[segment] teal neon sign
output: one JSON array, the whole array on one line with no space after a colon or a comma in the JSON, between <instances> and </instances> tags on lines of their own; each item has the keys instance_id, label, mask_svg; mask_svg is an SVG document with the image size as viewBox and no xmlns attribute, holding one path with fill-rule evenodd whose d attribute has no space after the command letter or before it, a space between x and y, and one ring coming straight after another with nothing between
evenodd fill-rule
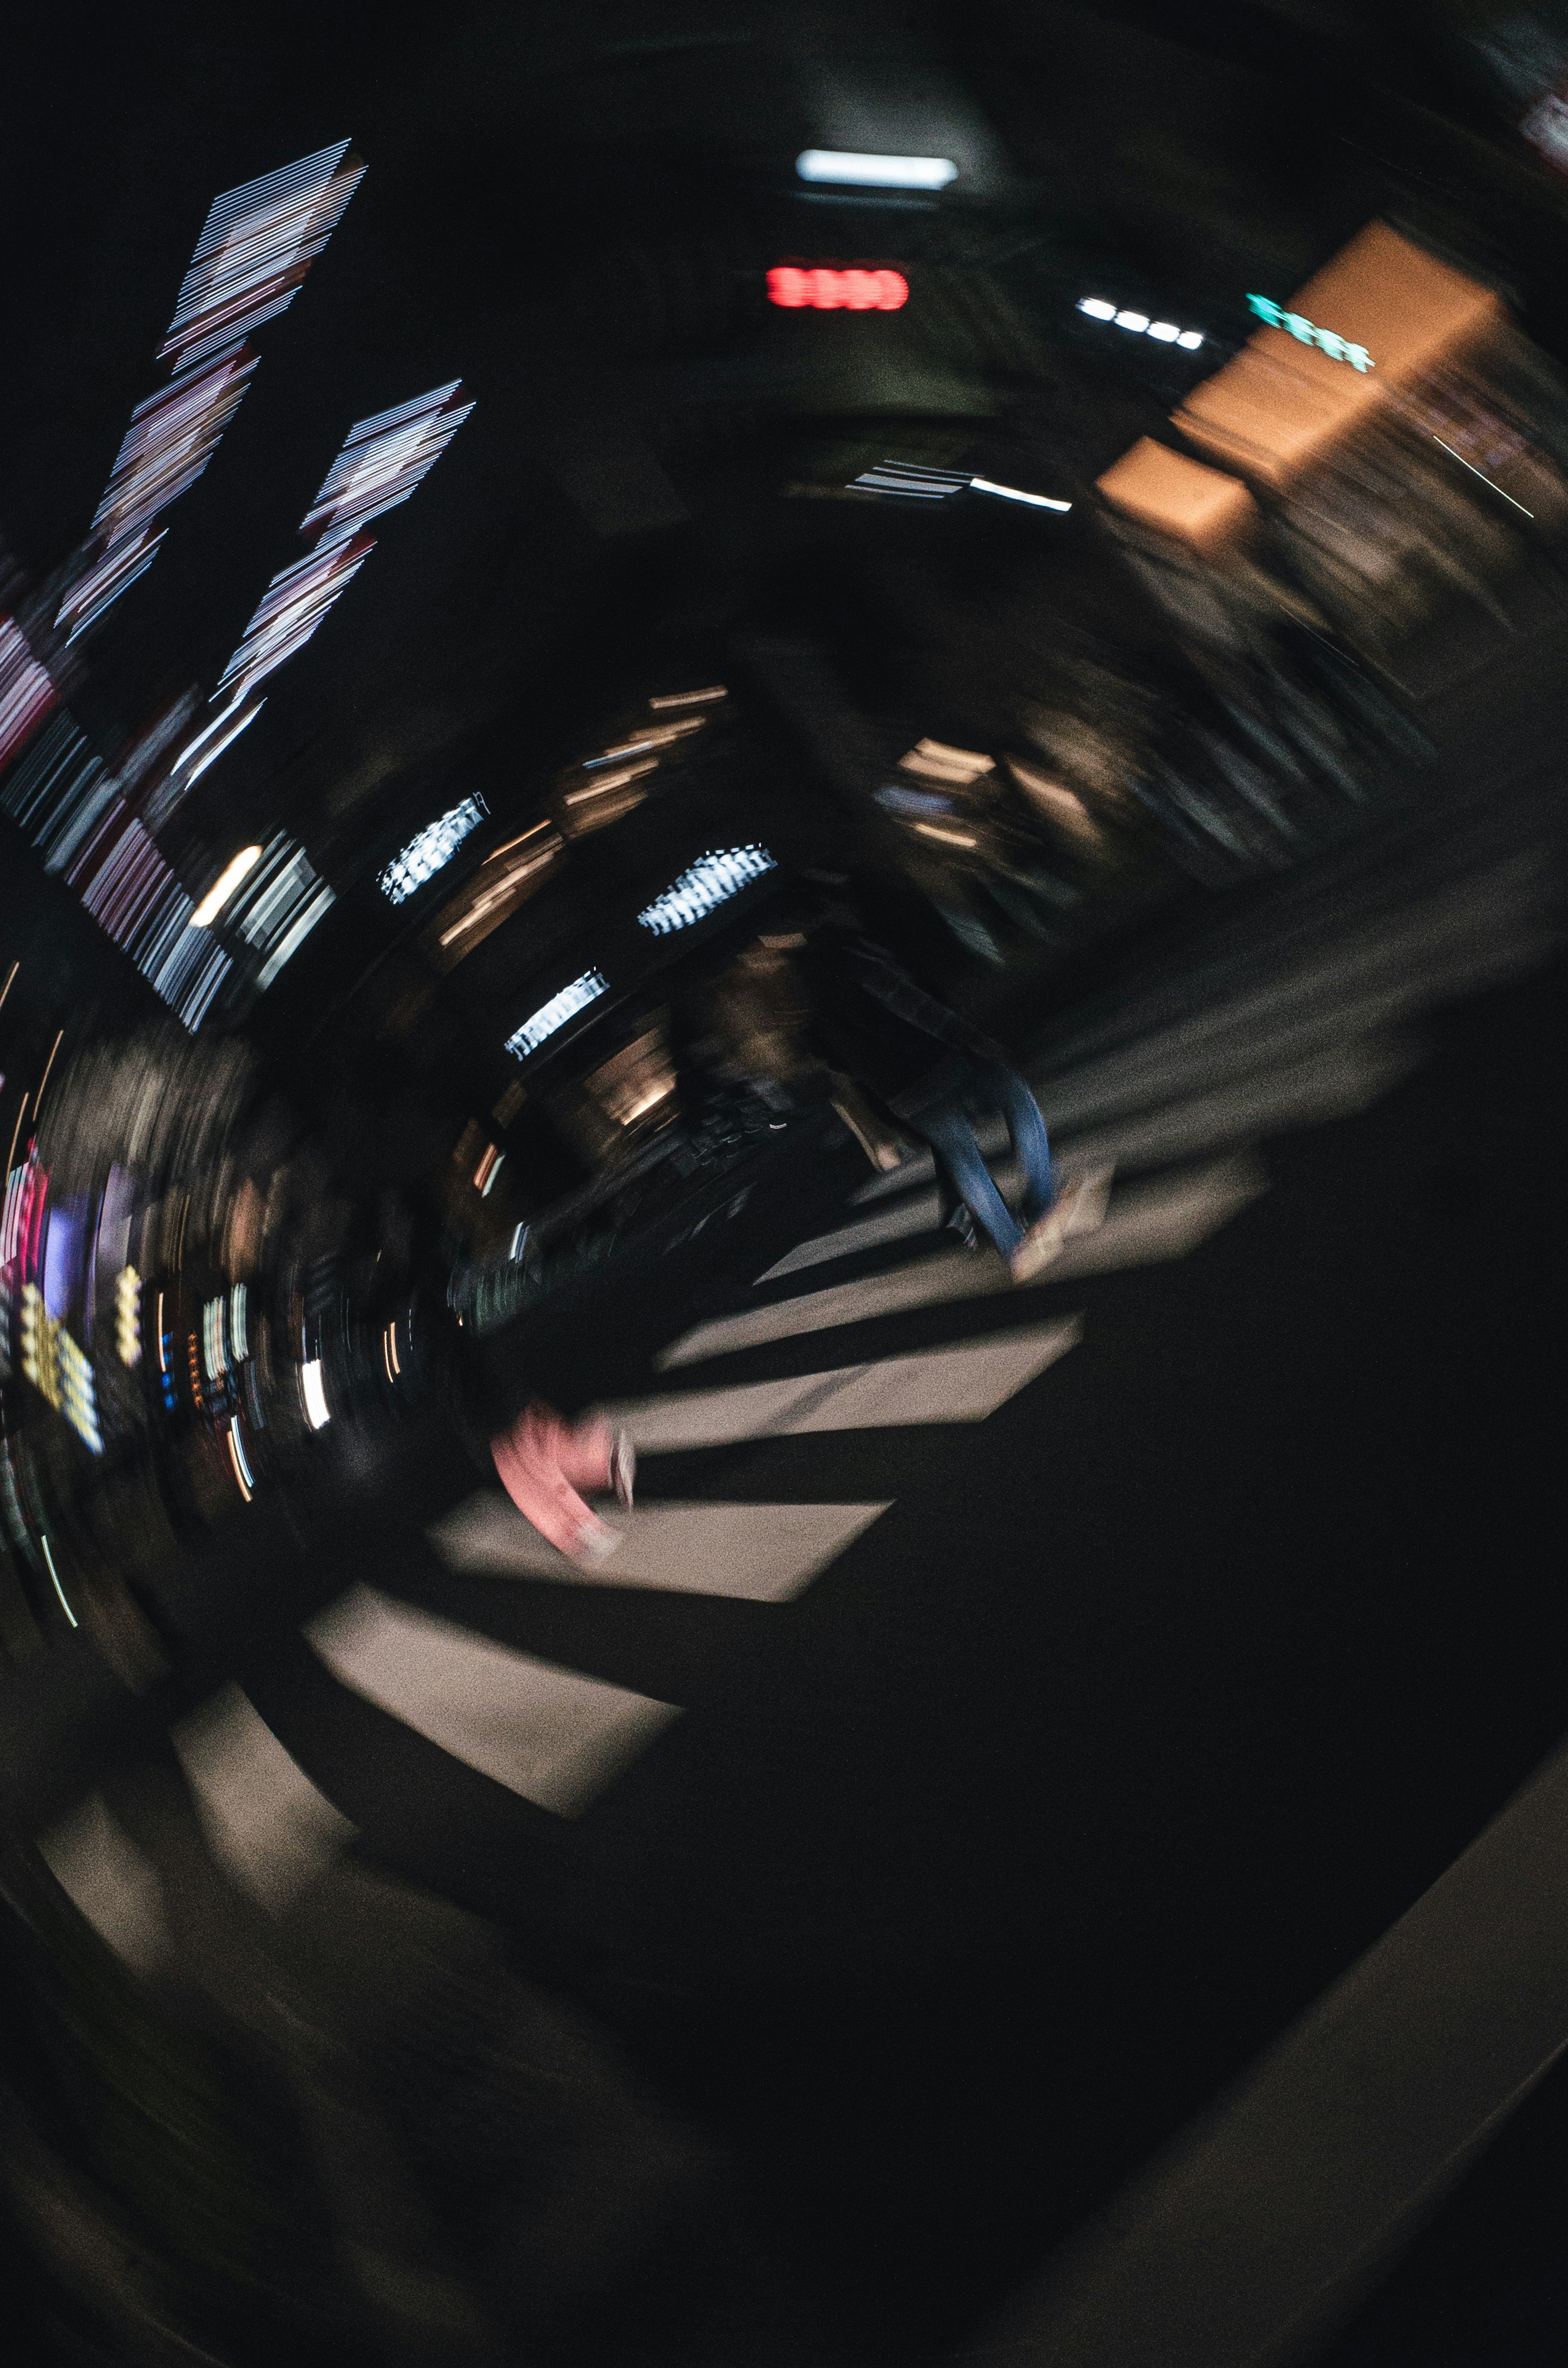
<instances>
[{"instance_id":1,"label":"teal neon sign","mask_svg":"<svg viewBox=\"0 0 1568 2368\"><path fill-rule=\"evenodd\" d=\"M1365 347L1346 340L1334 332L1318 327L1301 315L1288 311L1266 297L1250 293L1245 301L1253 313L1271 325L1281 327L1304 344L1313 345L1335 359L1346 361L1360 373L1376 366Z\"/></svg>"}]
</instances>

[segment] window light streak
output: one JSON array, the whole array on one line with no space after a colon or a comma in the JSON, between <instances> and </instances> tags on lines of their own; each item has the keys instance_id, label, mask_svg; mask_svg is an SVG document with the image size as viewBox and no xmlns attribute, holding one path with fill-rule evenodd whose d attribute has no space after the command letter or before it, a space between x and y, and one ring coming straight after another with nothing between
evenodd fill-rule
<instances>
[{"instance_id":1,"label":"window light streak","mask_svg":"<svg viewBox=\"0 0 1568 2368\"><path fill-rule=\"evenodd\" d=\"M727 689L723 686L712 686L676 694L666 694L652 697L648 703L652 711L658 712L692 705L714 702L727 698Z\"/></svg>"},{"instance_id":2,"label":"window light streak","mask_svg":"<svg viewBox=\"0 0 1568 2368\"><path fill-rule=\"evenodd\" d=\"M898 760L900 768L946 782L967 784L995 769L994 759L983 752L962 749L925 737Z\"/></svg>"},{"instance_id":3,"label":"window light streak","mask_svg":"<svg viewBox=\"0 0 1568 2368\"><path fill-rule=\"evenodd\" d=\"M310 639L376 545L374 538L365 532L344 541L330 541L306 557L276 573L220 678L219 695L233 682L246 689L282 665Z\"/></svg>"},{"instance_id":4,"label":"window light streak","mask_svg":"<svg viewBox=\"0 0 1568 2368\"><path fill-rule=\"evenodd\" d=\"M0 770L4 768L59 698L57 688L47 669L39 663L14 617L0 615Z\"/></svg>"},{"instance_id":5,"label":"window light streak","mask_svg":"<svg viewBox=\"0 0 1568 2368\"><path fill-rule=\"evenodd\" d=\"M222 195L214 201L180 289L174 319L158 356L174 367L171 382L137 405L78 560L79 571L65 590L54 621L72 642L87 630L151 566L165 536L153 521L200 477L247 389L257 360L244 338L247 332L288 307L363 175L344 142Z\"/></svg>"},{"instance_id":6,"label":"window light streak","mask_svg":"<svg viewBox=\"0 0 1568 2368\"><path fill-rule=\"evenodd\" d=\"M557 838L546 847L529 855L509 869L481 896L471 905L460 919L440 934L438 943L444 948L477 926L526 879L553 862L562 851L562 842Z\"/></svg>"},{"instance_id":7,"label":"window light streak","mask_svg":"<svg viewBox=\"0 0 1568 2368\"><path fill-rule=\"evenodd\" d=\"M253 845L239 851L221 873L191 916L192 927L208 928L241 883L261 860L263 849L259 845Z\"/></svg>"},{"instance_id":8,"label":"window light streak","mask_svg":"<svg viewBox=\"0 0 1568 2368\"><path fill-rule=\"evenodd\" d=\"M584 760L584 769L590 769L655 748L661 748L704 727L707 718L697 717L682 720L654 728L634 740L619 745Z\"/></svg>"},{"instance_id":9,"label":"window light streak","mask_svg":"<svg viewBox=\"0 0 1568 2368\"><path fill-rule=\"evenodd\" d=\"M856 312L900 310L907 302L910 289L903 274L892 268L809 267L779 265L767 271L768 302L782 309L847 310Z\"/></svg>"},{"instance_id":10,"label":"window light streak","mask_svg":"<svg viewBox=\"0 0 1568 2368\"><path fill-rule=\"evenodd\" d=\"M475 794L462 801L418 832L377 875L377 884L392 904L399 905L450 860L466 837L487 816L483 799Z\"/></svg>"},{"instance_id":11,"label":"window light streak","mask_svg":"<svg viewBox=\"0 0 1568 2368\"><path fill-rule=\"evenodd\" d=\"M49 1541L46 1535L40 1532L40 1542L44 1559L52 1585L67 1618L74 1629L79 1627L79 1622L66 1598L54 1565Z\"/></svg>"},{"instance_id":12,"label":"window light streak","mask_svg":"<svg viewBox=\"0 0 1568 2368\"><path fill-rule=\"evenodd\" d=\"M979 477L969 480L972 489L981 493L1014 500L1063 513L1070 511L1073 506L1070 502L1027 492Z\"/></svg>"},{"instance_id":13,"label":"window light streak","mask_svg":"<svg viewBox=\"0 0 1568 2368\"><path fill-rule=\"evenodd\" d=\"M660 936L695 924L776 866L774 857L758 844L755 844L709 852L698 860L673 885L638 916L640 925Z\"/></svg>"},{"instance_id":14,"label":"window light streak","mask_svg":"<svg viewBox=\"0 0 1568 2368\"><path fill-rule=\"evenodd\" d=\"M638 764L625 767L565 793L562 803L570 807L623 786L657 769L657 759L649 759Z\"/></svg>"},{"instance_id":15,"label":"window light streak","mask_svg":"<svg viewBox=\"0 0 1568 2368\"><path fill-rule=\"evenodd\" d=\"M326 1426L331 1417L324 1395L321 1360L307 1360L301 1368L301 1386L307 1420L312 1429L317 1430Z\"/></svg>"},{"instance_id":16,"label":"window light streak","mask_svg":"<svg viewBox=\"0 0 1568 2368\"><path fill-rule=\"evenodd\" d=\"M809 149L797 155L796 171L802 181L849 186L936 189L943 188L957 177L958 166L946 158L903 156Z\"/></svg>"},{"instance_id":17,"label":"window light streak","mask_svg":"<svg viewBox=\"0 0 1568 2368\"><path fill-rule=\"evenodd\" d=\"M1172 344L1186 351L1197 351L1205 341L1204 333L1194 330L1182 331L1177 324L1165 320L1152 320L1148 314L1134 308L1119 308L1108 300L1093 297L1079 300L1077 309L1091 319L1118 325L1133 334L1146 334L1159 343Z\"/></svg>"},{"instance_id":18,"label":"window light streak","mask_svg":"<svg viewBox=\"0 0 1568 2368\"><path fill-rule=\"evenodd\" d=\"M1503 488L1467 461L1442 438L1434 435L1433 439L1438 442L1441 447L1480 479L1484 484L1528 518L1534 518L1534 515L1505 492Z\"/></svg>"},{"instance_id":19,"label":"window light streak","mask_svg":"<svg viewBox=\"0 0 1568 2368\"><path fill-rule=\"evenodd\" d=\"M461 381L455 381L354 424L302 523L301 535L316 545L342 541L389 509L407 501L474 408L472 402L460 403Z\"/></svg>"},{"instance_id":20,"label":"window light streak","mask_svg":"<svg viewBox=\"0 0 1568 2368\"><path fill-rule=\"evenodd\" d=\"M529 1054L576 1014L608 992L608 983L600 972L591 968L556 994L518 1027L506 1042L505 1049L520 1059Z\"/></svg>"},{"instance_id":21,"label":"window light streak","mask_svg":"<svg viewBox=\"0 0 1568 2368\"><path fill-rule=\"evenodd\" d=\"M346 140L219 196L214 200L181 287L170 328L158 352L161 359L179 355L186 363L233 340L288 308L362 178L364 170Z\"/></svg>"}]
</instances>

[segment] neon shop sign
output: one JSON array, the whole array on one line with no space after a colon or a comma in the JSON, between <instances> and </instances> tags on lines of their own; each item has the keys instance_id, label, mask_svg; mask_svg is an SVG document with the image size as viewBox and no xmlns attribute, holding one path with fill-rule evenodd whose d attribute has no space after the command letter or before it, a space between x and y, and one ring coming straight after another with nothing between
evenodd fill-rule
<instances>
[{"instance_id":1,"label":"neon shop sign","mask_svg":"<svg viewBox=\"0 0 1568 2368\"><path fill-rule=\"evenodd\" d=\"M1253 313L1269 324L1283 328L1302 343L1317 347L1334 359L1346 361L1360 373L1376 366L1365 347L1349 342L1334 332L1316 326L1301 315L1289 311L1266 297L1250 293L1245 301Z\"/></svg>"}]
</instances>

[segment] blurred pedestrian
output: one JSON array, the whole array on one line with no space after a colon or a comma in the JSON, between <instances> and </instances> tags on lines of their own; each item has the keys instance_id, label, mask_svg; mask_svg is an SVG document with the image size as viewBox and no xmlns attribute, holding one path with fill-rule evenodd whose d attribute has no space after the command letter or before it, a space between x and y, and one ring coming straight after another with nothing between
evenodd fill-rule
<instances>
[{"instance_id":1,"label":"blurred pedestrian","mask_svg":"<svg viewBox=\"0 0 1568 2368\"><path fill-rule=\"evenodd\" d=\"M869 936L847 907L835 906L811 933L801 960L812 996L817 1033L831 1055L903 1124L929 1143L941 1172L1008 1263L1015 1281L1026 1281L1058 1254L1067 1235L1100 1222L1108 1190L1108 1173L1061 1182L1052 1167L1046 1127L1035 1098L999 1044L964 1016L927 993L889 950ZM981 1151L972 1112L1003 1114L1024 1177L1021 1222L1008 1208Z\"/></svg>"},{"instance_id":2,"label":"blurred pedestrian","mask_svg":"<svg viewBox=\"0 0 1568 2368\"><path fill-rule=\"evenodd\" d=\"M621 1535L593 1512L581 1491L613 1493L623 1507L631 1506L635 1457L628 1434L599 1415L571 1423L541 1401L535 1400L506 1432L491 1441L495 1468L510 1498L533 1526L561 1552L585 1563L601 1561L617 1549Z\"/></svg>"}]
</instances>

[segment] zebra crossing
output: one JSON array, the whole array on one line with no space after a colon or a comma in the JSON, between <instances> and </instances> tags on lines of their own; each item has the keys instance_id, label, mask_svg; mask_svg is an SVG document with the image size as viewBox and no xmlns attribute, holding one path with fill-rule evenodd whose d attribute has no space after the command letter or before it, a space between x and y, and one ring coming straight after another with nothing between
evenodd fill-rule
<instances>
[{"instance_id":1,"label":"zebra crossing","mask_svg":"<svg viewBox=\"0 0 1568 2368\"><path fill-rule=\"evenodd\" d=\"M606 1407L636 1443L650 1497L619 1519L622 1543L608 1563L586 1570L550 1547L497 1486L468 1493L430 1523L422 1543L435 1581L352 1585L301 1632L329 1702L349 1697L370 1705L458 1770L474 1773L565 1828L581 1819L687 1711L678 1682L650 1692L521 1646L510 1611L539 1592L600 1603L607 1635L635 1600L778 1607L815 1586L873 1531L895 1497L826 1486L783 1502L724 1497L722 1471L701 1496L660 1497L659 1460L780 1440L832 1442L836 1473L856 1439L908 1430L960 1474L963 1435L1064 1360L1084 1336L1084 1313L1040 1301L1041 1290L1189 1256L1267 1190L1258 1135L1361 1108L1408 1072L1417 1056L1407 1039L1363 1037L1158 1112L1142 1111L1061 1144L1068 1169L1108 1155L1125 1160L1103 1223L1021 1289L993 1253L946 1249L928 1157L868 1182L832 1231L796 1245L760 1271L742 1303L678 1334L652 1356L645 1392ZM278 1913L356 1835L330 1773L309 1774L238 1685L228 1685L174 1734L214 1855L262 1906ZM128 1961L145 1968L161 1951L155 1875L96 1794L43 1838L44 1855L80 1908ZM806 1343L859 1340L876 1326L876 1353L757 1376L758 1360L799 1365ZM922 1326L937 1313L960 1337L923 1340ZM461 1590L461 1611L441 1603L439 1572ZM1208 1155L1169 1164L1174 1148Z\"/></svg>"}]
</instances>

